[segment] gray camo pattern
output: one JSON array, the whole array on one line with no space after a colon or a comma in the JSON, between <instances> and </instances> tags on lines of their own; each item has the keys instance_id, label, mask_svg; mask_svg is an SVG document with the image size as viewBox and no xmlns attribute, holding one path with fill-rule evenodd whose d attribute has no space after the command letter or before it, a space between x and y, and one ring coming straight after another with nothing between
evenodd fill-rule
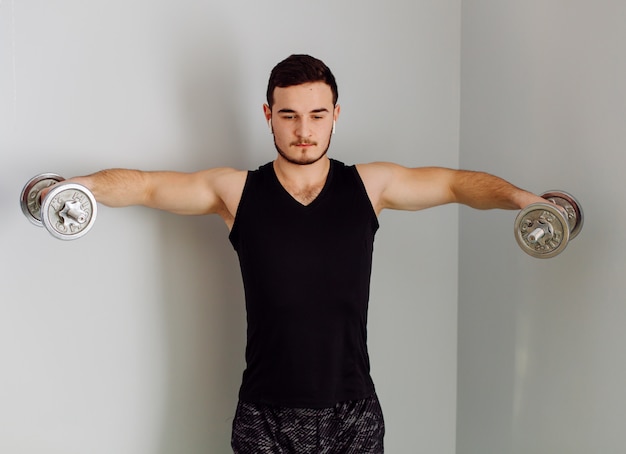
<instances>
[{"instance_id":1,"label":"gray camo pattern","mask_svg":"<svg viewBox=\"0 0 626 454\"><path fill-rule=\"evenodd\" d=\"M235 454L383 454L384 421L380 405L376 395L359 401L340 403L331 408L317 409L285 408L239 402L234 420L231 444Z\"/></svg>"}]
</instances>

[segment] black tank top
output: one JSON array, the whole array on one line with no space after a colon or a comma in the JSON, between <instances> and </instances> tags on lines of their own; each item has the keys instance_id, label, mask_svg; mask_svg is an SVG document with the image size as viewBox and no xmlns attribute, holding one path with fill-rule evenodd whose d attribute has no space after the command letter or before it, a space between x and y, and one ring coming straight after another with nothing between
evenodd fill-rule
<instances>
[{"instance_id":1,"label":"black tank top","mask_svg":"<svg viewBox=\"0 0 626 454\"><path fill-rule=\"evenodd\" d=\"M374 237L379 225L362 181L355 167L331 159L330 170L324 187L316 199L306 207L296 200L281 186L271 162L248 174L230 237L231 242L239 257L246 299L247 323L246 367L239 396L242 401L288 407L323 408L344 401L361 399L372 395L374 391L366 342L367 313Z\"/></svg>"}]
</instances>

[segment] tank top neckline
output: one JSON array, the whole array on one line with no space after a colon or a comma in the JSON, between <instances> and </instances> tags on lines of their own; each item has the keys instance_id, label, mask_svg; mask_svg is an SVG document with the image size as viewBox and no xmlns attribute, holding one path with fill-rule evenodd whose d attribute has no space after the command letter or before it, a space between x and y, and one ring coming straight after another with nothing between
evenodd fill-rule
<instances>
[{"instance_id":1,"label":"tank top neckline","mask_svg":"<svg viewBox=\"0 0 626 454\"><path fill-rule=\"evenodd\" d=\"M328 173L324 184L318 195L308 204L303 204L290 194L280 181L277 175L272 162L268 163L269 171L270 172L274 183L278 188L281 193L300 209L305 210L313 209L315 206L319 205L324 198L332 179L334 171L337 161L331 158Z\"/></svg>"}]
</instances>

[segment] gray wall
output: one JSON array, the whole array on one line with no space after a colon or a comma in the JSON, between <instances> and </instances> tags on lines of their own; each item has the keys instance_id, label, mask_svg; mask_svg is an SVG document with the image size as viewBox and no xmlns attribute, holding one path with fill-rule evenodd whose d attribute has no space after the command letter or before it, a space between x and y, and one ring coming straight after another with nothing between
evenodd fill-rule
<instances>
[{"instance_id":1,"label":"gray wall","mask_svg":"<svg viewBox=\"0 0 626 454\"><path fill-rule=\"evenodd\" d=\"M227 231L218 218L185 218L136 207L120 209L101 207L95 228L77 242L60 242L28 223L19 210L18 197L24 183L36 173L82 174L108 167L190 170L218 166L253 168L272 159L275 153L262 114L266 80L272 65L293 52L307 52L325 59L339 79L342 111L331 155L348 163L385 159L408 165L458 165L460 30L460 1L324 2L267 1L223 2L184 0L19 2L4 0L0 3L0 204L4 217L0 226L1 264L0 308L0 453L181 454L228 452L230 428L243 364L245 319L238 263L227 239ZM388 423L387 450L454 453L456 393L457 209L445 207L424 213L385 213L376 243L370 326L373 371Z\"/></svg>"},{"instance_id":2,"label":"gray wall","mask_svg":"<svg viewBox=\"0 0 626 454\"><path fill-rule=\"evenodd\" d=\"M623 454L626 438L623 423L626 416L626 361L624 356L626 309L624 274L626 263L624 172L626 165L626 2L609 0L587 1L580 0L482 1L465 0L462 12L461 166L492 171L538 193L554 188L569 191L581 201L585 214L585 228L560 256L544 261L524 255L513 240L514 213L460 211L458 454Z\"/></svg>"}]
</instances>

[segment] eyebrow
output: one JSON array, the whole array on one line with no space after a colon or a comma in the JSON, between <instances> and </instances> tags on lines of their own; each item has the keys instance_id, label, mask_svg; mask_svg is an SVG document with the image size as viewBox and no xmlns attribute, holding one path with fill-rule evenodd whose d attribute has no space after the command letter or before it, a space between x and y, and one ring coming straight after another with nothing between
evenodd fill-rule
<instances>
[{"instance_id":1,"label":"eyebrow","mask_svg":"<svg viewBox=\"0 0 626 454\"><path fill-rule=\"evenodd\" d=\"M312 113L326 113L330 111L326 108L319 108L311 111L309 112ZM284 108L286 109L281 109L277 112L280 113L298 113L294 110L292 109L288 109Z\"/></svg>"}]
</instances>

